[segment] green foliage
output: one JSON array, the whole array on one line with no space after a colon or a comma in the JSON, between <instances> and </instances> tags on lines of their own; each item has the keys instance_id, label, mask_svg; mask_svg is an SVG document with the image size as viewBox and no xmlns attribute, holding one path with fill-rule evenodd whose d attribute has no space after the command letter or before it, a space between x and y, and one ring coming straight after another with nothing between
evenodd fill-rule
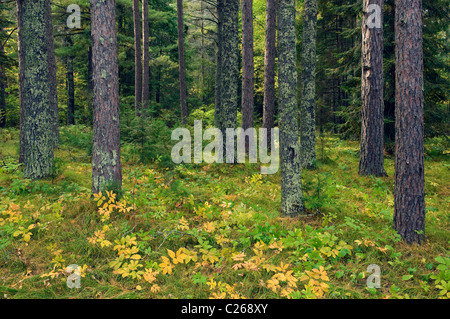
<instances>
[{"instance_id":1,"label":"green foliage","mask_svg":"<svg viewBox=\"0 0 450 319\"><path fill-rule=\"evenodd\" d=\"M171 131L163 120L144 116L140 117L136 117L134 112L128 112L122 115L121 122L121 139L123 143L123 147L126 151L124 157L127 162L129 160L142 163L158 162L161 166L168 167L172 167L173 163L171 159L171 149L172 145L171 136Z\"/></svg>"}]
</instances>

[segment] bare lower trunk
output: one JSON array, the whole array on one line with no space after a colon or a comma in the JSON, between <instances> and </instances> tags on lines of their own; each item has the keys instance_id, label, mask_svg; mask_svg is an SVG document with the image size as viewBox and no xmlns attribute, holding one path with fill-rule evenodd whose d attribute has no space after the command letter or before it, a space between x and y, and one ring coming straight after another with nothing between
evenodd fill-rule
<instances>
[{"instance_id":1,"label":"bare lower trunk","mask_svg":"<svg viewBox=\"0 0 450 319\"><path fill-rule=\"evenodd\" d=\"M67 125L75 125L75 93L74 78L73 61L73 57L70 53L66 58L66 75L67 97ZM72 45L72 41L69 35L66 40L66 45L69 49Z\"/></svg>"},{"instance_id":2,"label":"bare lower trunk","mask_svg":"<svg viewBox=\"0 0 450 319\"><path fill-rule=\"evenodd\" d=\"M183 10L183 0L177 0L177 14L178 22L177 20L178 28L178 42L179 64L179 70L180 92L180 103L182 124L186 124L188 115L186 95L187 91L186 84L186 70L185 66L184 45L184 33Z\"/></svg>"},{"instance_id":3,"label":"bare lower trunk","mask_svg":"<svg viewBox=\"0 0 450 319\"><path fill-rule=\"evenodd\" d=\"M53 29L51 7L50 1L46 1L46 8L47 29L48 49L49 81L50 89L50 104L53 116L53 124L54 146L57 146L59 143L59 112L58 108L57 85L57 79L56 75L57 71L56 60L54 48Z\"/></svg>"},{"instance_id":4,"label":"bare lower trunk","mask_svg":"<svg viewBox=\"0 0 450 319\"><path fill-rule=\"evenodd\" d=\"M241 125L244 130L253 127L254 97L254 59L253 36L253 0L243 0L242 3L242 104L242 121ZM245 149L248 150L248 140L245 144Z\"/></svg>"},{"instance_id":5,"label":"bare lower trunk","mask_svg":"<svg viewBox=\"0 0 450 319\"><path fill-rule=\"evenodd\" d=\"M239 52L238 46L239 38L238 28L239 10L239 0L224 0L224 17L222 29L222 37L223 51L221 68L222 68L221 76L222 80L221 95L221 108L220 113L221 125L220 129L225 134L227 128L235 128L237 124L238 82L238 72L239 62L238 58ZM236 149L236 138L232 150L227 146L224 150L224 156L234 153L234 163L236 160L236 152L233 151Z\"/></svg>"},{"instance_id":6,"label":"bare lower trunk","mask_svg":"<svg viewBox=\"0 0 450 319\"><path fill-rule=\"evenodd\" d=\"M279 103L280 125L280 162L281 184L281 210L282 214L292 216L302 213L304 208L302 196L301 169L298 121L297 100L297 80L296 57L295 20L295 0L286 0L280 2L279 7L280 13L279 15L280 19L278 32L279 54Z\"/></svg>"},{"instance_id":7,"label":"bare lower trunk","mask_svg":"<svg viewBox=\"0 0 450 319\"><path fill-rule=\"evenodd\" d=\"M217 33L216 44L216 62L215 85L215 104L214 123L217 128L221 128L221 103L222 73L222 59L223 45L222 41L223 37L222 35L223 31L222 29L223 25L223 10L224 0L217 0L217 14L218 18L216 35Z\"/></svg>"},{"instance_id":8,"label":"bare lower trunk","mask_svg":"<svg viewBox=\"0 0 450 319\"><path fill-rule=\"evenodd\" d=\"M266 11L265 40L264 72L264 91L263 114L263 128L267 128L267 142L262 144L267 146L270 150L271 140L271 134L274 127L275 96L275 67L276 45L276 18L277 14L276 5L276 0L267 0Z\"/></svg>"},{"instance_id":9,"label":"bare lower trunk","mask_svg":"<svg viewBox=\"0 0 450 319\"><path fill-rule=\"evenodd\" d=\"M315 83L316 61L316 45L317 23L317 0L305 0L304 5L303 41L302 64L302 90L301 113L301 150L302 166L308 168L313 167L316 160L316 154L315 145L316 147L315 130L316 126L315 119L315 109L316 87Z\"/></svg>"},{"instance_id":10,"label":"bare lower trunk","mask_svg":"<svg viewBox=\"0 0 450 319\"><path fill-rule=\"evenodd\" d=\"M53 173L53 161L54 155L53 150L55 141L54 128L54 112L51 101L49 54L48 10L49 0L17 0L18 17L19 61L21 121L20 130L20 160L23 165L25 178L36 179L47 177Z\"/></svg>"},{"instance_id":11,"label":"bare lower trunk","mask_svg":"<svg viewBox=\"0 0 450 319\"><path fill-rule=\"evenodd\" d=\"M384 0L364 0L363 5L364 14L362 24L362 61L361 94L362 105L361 112L361 146L360 151L359 174L363 175L386 176L384 168L384 113L383 90L383 30L382 22L379 26L375 26L368 19L375 12L368 12L369 5L374 4L382 8ZM382 18L382 9L380 12Z\"/></svg>"},{"instance_id":12,"label":"bare lower trunk","mask_svg":"<svg viewBox=\"0 0 450 319\"><path fill-rule=\"evenodd\" d=\"M135 111L137 116L141 116L142 100L142 74L143 76L142 67L142 53L141 42L142 40L141 25L139 0L133 0L133 11L134 33L135 61Z\"/></svg>"},{"instance_id":13,"label":"bare lower trunk","mask_svg":"<svg viewBox=\"0 0 450 319\"><path fill-rule=\"evenodd\" d=\"M117 49L117 37L115 19L115 0L105 2L98 0L90 0L91 10L91 31L93 74L94 93L93 104L94 120L93 129L92 172L92 192L96 193L106 189L120 191L122 183L122 178L120 154L120 131L119 108L118 62Z\"/></svg>"},{"instance_id":14,"label":"bare lower trunk","mask_svg":"<svg viewBox=\"0 0 450 319\"><path fill-rule=\"evenodd\" d=\"M142 78L142 107L145 113L148 111L149 101L149 25L148 14L149 16L148 7L148 0L142 0L142 26L143 24L142 30L143 42L142 47L143 51Z\"/></svg>"},{"instance_id":15,"label":"bare lower trunk","mask_svg":"<svg viewBox=\"0 0 450 319\"><path fill-rule=\"evenodd\" d=\"M0 65L0 128L1 128L5 127L6 123L6 91L5 93L6 87L6 78L5 69L4 65ZM0 44L0 55L4 52L4 48L1 42ZM3 28L1 26L0 29L0 33L3 32Z\"/></svg>"},{"instance_id":16,"label":"bare lower trunk","mask_svg":"<svg viewBox=\"0 0 450 319\"><path fill-rule=\"evenodd\" d=\"M424 188L424 147L423 88L423 64L422 33L422 0L396 0L395 24L396 46L396 94L395 125L396 129L395 174L394 215L393 223L394 227L407 244L416 243L422 244L425 240L425 211Z\"/></svg>"}]
</instances>

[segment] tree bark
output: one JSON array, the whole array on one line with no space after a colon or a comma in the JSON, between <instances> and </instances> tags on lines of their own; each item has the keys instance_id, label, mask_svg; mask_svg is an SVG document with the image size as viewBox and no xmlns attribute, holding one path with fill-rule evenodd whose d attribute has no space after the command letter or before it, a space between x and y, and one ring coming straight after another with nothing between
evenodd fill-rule
<instances>
[{"instance_id":1,"label":"tree bark","mask_svg":"<svg viewBox=\"0 0 450 319\"><path fill-rule=\"evenodd\" d=\"M141 25L139 0L133 0L133 11L134 33L134 37L135 59L135 108L136 116L141 116L142 100L142 78L143 74L142 63L142 49L141 44L142 38Z\"/></svg>"},{"instance_id":2,"label":"tree bark","mask_svg":"<svg viewBox=\"0 0 450 319\"><path fill-rule=\"evenodd\" d=\"M303 41L302 64L302 90L301 113L301 153L302 167L311 168L315 165L316 158L316 154L315 145L316 147L315 130L316 126L315 119L315 109L316 87L315 81L316 65L316 48L317 26L317 0L305 0L304 5Z\"/></svg>"},{"instance_id":3,"label":"tree bark","mask_svg":"<svg viewBox=\"0 0 450 319\"><path fill-rule=\"evenodd\" d=\"M143 51L142 76L142 107L145 113L148 111L149 101L149 21L148 0L142 0L142 34L143 38L142 47Z\"/></svg>"},{"instance_id":4,"label":"tree bark","mask_svg":"<svg viewBox=\"0 0 450 319\"><path fill-rule=\"evenodd\" d=\"M6 124L6 78L5 69L4 65L0 65L0 128L4 128ZM4 54L4 50L3 43L0 43L0 55ZM2 33L3 29L0 25L0 33Z\"/></svg>"},{"instance_id":5,"label":"tree bark","mask_svg":"<svg viewBox=\"0 0 450 319\"><path fill-rule=\"evenodd\" d=\"M187 123L188 112L187 109L187 103L186 72L185 64L184 47L184 32L183 9L183 0L177 0L177 15L178 37L178 43L179 65L179 71L180 93L180 97L181 119L183 125Z\"/></svg>"},{"instance_id":6,"label":"tree bark","mask_svg":"<svg viewBox=\"0 0 450 319\"><path fill-rule=\"evenodd\" d=\"M75 125L75 89L74 82L73 61L73 57L70 53L66 58L66 75L67 97L67 125ZM72 39L68 35L66 41L66 45L69 49L72 45Z\"/></svg>"},{"instance_id":7,"label":"tree bark","mask_svg":"<svg viewBox=\"0 0 450 319\"><path fill-rule=\"evenodd\" d=\"M363 0L363 7L362 36L362 61L361 94L362 105L361 112L361 141L360 152L359 175L387 176L383 165L384 163L384 106L383 87L384 83L383 76L383 38L382 11L384 0ZM376 27L372 25L373 21L367 21L375 12L368 12L368 7L373 4L379 6L381 9L380 15L381 27Z\"/></svg>"},{"instance_id":8,"label":"tree bark","mask_svg":"<svg viewBox=\"0 0 450 319\"><path fill-rule=\"evenodd\" d=\"M295 19L295 0L286 0L279 3L280 19L278 32L279 56L279 98L280 144L280 162L281 184L281 212L285 215L294 216L303 212L304 208L302 197L301 169L300 154L297 102L297 79L296 56Z\"/></svg>"},{"instance_id":9,"label":"tree bark","mask_svg":"<svg viewBox=\"0 0 450 319\"><path fill-rule=\"evenodd\" d=\"M51 5L50 1L46 1L47 28L48 36L47 35L48 43L48 57L50 89L50 104L53 115L53 123L54 145L56 147L59 143L59 111L58 107L57 86L57 78L56 74L57 72L56 59L54 47L53 28L52 18Z\"/></svg>"},{"instance_id":10,"label":"tree bark","mask_svg":"<svg viewBox=\"0 0 450 319\"><path fill-rule=\"evenodd\" d=\"M218 16L216 35L216 61L215 84L215 108L214 119L215 127L220 128L222 127L221 120L221 102L222 74L222 64L223 46L222 41L223 37L222 33L223 33L224 8L224 0L217 0L217 18Z\"/></svg>"},{"instance_id":11,"label":"tree bark","mask_svg":"<svg viewBox=\"0 0 450 319\"><path fill-rule=\"evenodd\" d=\"M51 104L50 73L49 59L48 0L17 0L18 22L19 56L20 73L19 71L20 83L21 129L20 136L20 159L24 166L24 177L31 179L45 178L51 175L53 171L53 160L54 156L53 149L55 141L54 128L54 111Z\"/></svg>"},{"instance_id":12,"label":"tree bark","mask_svg":"<svg viewBox=\"0 0 450 319\"><path fill-rule=\"evenodd\" d=\"M253 0L242 0L242 104L242 121L241 125L244 130L253 127L254 97L254 56L253 33ZM248 143L246 143L246 151L248 148Z\"/></svg>"},{"instance_id":13,"label":"tree bark","mask_svg":"<svg viewBox=\"0 0 450 319\"><path fill-rule=\"evenodd\" d=\"M422 4L422 0L396 0L395 26L396 60L396 98L395 121L396 132L395 171L394 215L393 226L407 244L417 243L421 245L425 240L425 210L424 187L424 144L423 91Z\"/></svg>"},{"instance_id":14,"label":"tree bark","mask_svg":"<svg viewBox=\"0 0 450 319\"><path fill-rule=\"evenodd\" d=\"M277 5L276 0L267 0L266 5L265 43L264 70L264 90L263 113L263 128L267 128L267 140L265 144L270 150L272 133L274 126L274 121L275 101L276 97L275 92L275 68L276 46L277 11L276 9Z\"/></svg>"},{"instance_id":15,"label":"tree bark","mask_svg":"<svg viewBox=\"0 0 450 319\"><path fill-rule=\"evenodd\" d=\"M122 185L122 178L120 152L120 130L119 107L118 62L115 5L115 1L90 0L91 16L91 37L92 47L93 81L94 86L93 109L94 116L93 127L92 172L92 192L95 193L107 189L119 192Z\"/></svg>"},{"instance_id":16,"label":"tree bark","mask_svg":"<svg viewBox=\"0 0 450 319\"><path fill-rule=\"evenodd\" d=\"M222 39L223 50L221 67L222 69L221 76L222 80L221 89L221 108L220 112L221 124L221 131L225 134L227 128L236 128L237 122L238 84L239 54L239 50L238 46L239 40L239 0L224 0L223 12ZM228 147L224 147L224 157L234 152L234 163L236 160L236 138L232 150Z\"/></svg>"}]
</instances>

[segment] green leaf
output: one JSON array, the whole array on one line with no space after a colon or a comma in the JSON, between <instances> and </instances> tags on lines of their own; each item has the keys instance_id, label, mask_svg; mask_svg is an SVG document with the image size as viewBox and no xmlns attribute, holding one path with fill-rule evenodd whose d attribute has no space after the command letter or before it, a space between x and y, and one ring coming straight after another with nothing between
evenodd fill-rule
<instances>
[{"instance_id":1,"label":"green leaf","mask_svg":"<svg viewBox=\"0 0 450 319\"><path fill-rule=\"evenodd\" d=\"M404 275L403 277L402 275L402 280L405 281L411 280L410 279L414 276L412 275Z\"/></svg>"}]
</instances>

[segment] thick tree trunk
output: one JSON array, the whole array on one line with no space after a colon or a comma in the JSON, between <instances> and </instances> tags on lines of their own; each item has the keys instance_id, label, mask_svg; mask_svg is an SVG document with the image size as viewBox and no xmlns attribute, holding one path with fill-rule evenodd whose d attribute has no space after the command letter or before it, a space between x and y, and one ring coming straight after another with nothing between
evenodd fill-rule
<instances>
[{"instance_id":1,"label":"thick tree trunk","mask_svg":"<svg viewBox=\"0 0 450 319\"><path fill-rule=\"evenodd\" d=\"M241 101L242 109L242 121L241 125L244 130L253 127L254 97L254 57L253 34L253 0L242 0L242 103ZM246 151L248 148L248 143L246 143Z\"/></svg>"},{"instance_id":2,"label":"thick tree trunk","mask_svg":"<svg viewBox=\"0 0 450 319\"><path fill-rule=\"evenodd\" d=\"M51 104L50 73L49 59L48 0L17 0L18 15L20 75L21 120L20 153L21 161L24 165L24 178L37 179L50 176L53 171L53 160L54 156L53 149L55 140L54 129L54 111Z\"/></svg>"},{"instance_id":3,"label":"thick tree trunk","mask_svg":"<svg viewBox=\"0 0 450 319\"><path fill-rule=\"evenodd\" d=\"M93 132L92 169L92 192L96 193L106 189L117 191L121 190L122 180L120 150L119 92L118 74L117 35L116 30L115 1L90 0L91 16L91 32L94 92L93 105L94 117Z\"/></svg>"},{"instance_id":4,"label":"thick tree trunk","mask_svg":"<svg viewBox=\"0 0 450 319\"><path fill-rule=\"evenodd\" d=\"M274 127L274 121L275 101L276 97L275 92L275 68L276 46L276 29L277 11L276 9L277 5L276 0L267 0L266 5L265 43L264 70L264 90L263 113L263 128L267 128L267 140L266 144L269 150L271 147L271 142L272 130Z\"/></svg>"},{"instance_id":5,"label":"thick tree trunk","mask_svg":"<svg viewBox=\"0 0 450 319\"><path fill-rule=\"evenodd\" d=\"M363 0L363 7L362 36L362 61L361 94L362 105L361 112L361 140L359 170L359 175L387 176L383 166L384 160L384 113L383 90L384 81L383 78L383 27L382 22L379 27L373 25L373 20L367 21L375 12L368 12L368 7L373 4L381 8L380 15L380 19L382 20L382 11L384 0Z\"/></svg>"},{"instance_id":6,"label":"thick tree trunk","mask_svg":"<svg viewBox=\"0 0 450 319\"><path fill-rule=\"evenodd\" d=\"M142 40L141 25L139 0L133 0L133 11L134 33L134 37L135 59L135 110L136 116L141 116L142 98L142 78L143 74L142 65L142 53L141 42Z\"/></svg>"},{"instance_id":7,"label":"thick tree trunk","mask_svg":"<svg viewBox=\"0 0 450 319\"><path fill-rule=\"evenodd\" d=\"M149 18L148 4L148 0L142 0L142 34L143 38L142 45L143 52L142 77L142 107L145 113L148 111L149 101L149 23L148 16Z\"/></svg>"},{"instance_id":8,"label":"thick tree trunk","mask_svg":"<svg viewBox=\"0 0 450 319\"><path fill-rule=\"evenodd\" d=\"M75 125L75 89L74 82L73 57L70 53L66 58L66 75L67 97L67 125ZM72 40L69 35L66 40L66 45L69 49L72 45Z\"/></svg>"},{"instance_id":9,"label":"thick tree trunk","mask_svg":"<svg viewBox=\"0 0 450 319\"><path fill-rule=\"evenodd\" d=\"M56 147L59 143L59 111L58 107L57 86L57 78L56 76L57 70L55 52L54 48L53 29L51 6L50 1L46 1L47 28L48 36L47 35L48 43L48 58L50 89L50 104L53 115L53 123L54 145Z\"/></svg>"},{"instance_id":10,"label":"thick tree trunk","mask_svg":"<svg viewBox=\"0 0 450 319\"><path fill-rule=\"evenodd\" d=\"M222 40L223 50L221 67L222 69L221 76L222 80L221 89L221 108L220 112L221 124L221 131L225 134L227 128L236 128L237 122L238 85L239 51L238 45L239 41L239 29L238 25L239 13L239 0L224 0L224 10L222 30ZM236 160L236 138L232 150L230 145L224 148L224 157L234 152L234 163Z\"/></svg>"},{"instance_id":11,"label":"thick tree trunk","mask_svg":"<svg viewBox=\"0 0 450 319\"><path fill-rule=\"evenodd\" d=\"M222 36L223 30L222 30L224 15L224 0L217 0L217 18L218 16L216 36L217 34L216 43L216 61L215 84L215 108L214 119L215 127L220 128L222 127L221 122L221 103L222 71L222 62L223 42L222 44L223 34Z\"/></svg>"},{"instance_id":12,"label":"thick tree trunk","mask_svg":"<svg viewBox=\"0 0 450 319\"><path fill-rule=\"evenodd\" d=\"M303 41L302 64L302 90L301 113L301 154L302 166L308 168L312 168L316 160L316 154L315 145L316 147L315 130L316 126L315 119L315 107L316 87L315 83L316 63L316 46L317 24L317 0L305 0L304 5Z\"/></svg>"},{"instance_id":13,"label":"thick tree trunk","mask_svg":"<svg viewBox=\"0 0 450 319\"><path fill-rule=\"evenodd\" d=\"M301 169L298 121L297 100L297 80L296 57L295 18L295 0L280 1L279 7L280 13L279 15L280 19L278 33L279 55L279 87L280 155L281 191L281 212L285 215L294 216L303 212L304 207L302 197Z\"/></svg>"},{"instance_id":14,"label":"thick tree trunk","mask_svg":"<svg viewBox=\"0 0 450 319\"><path fill-rule=\"evenodd\" d=\"M187 102L186 73L185 63L184 48L184 32L183 9L183 0L177 0L177 7L178 41L179 67L180 96L180 103L182 124L186 124L188 115L187 106Z\"/></svg>"},{"instance_id":15,"label":"thick tree trunk","mask_svg":"<svg viewBox=\"0 0 450 319\"><path fill-rule=\"evenodd\" d=\"M396 0L395 27L396 57L396 95L395 124L396 129L395 174L394 215L393 226L407 244L417 243L422 244L425 240L425 211L424 188L424 147L423 86L422 11L422 0Z\"/></svg>"}]
</instances>

